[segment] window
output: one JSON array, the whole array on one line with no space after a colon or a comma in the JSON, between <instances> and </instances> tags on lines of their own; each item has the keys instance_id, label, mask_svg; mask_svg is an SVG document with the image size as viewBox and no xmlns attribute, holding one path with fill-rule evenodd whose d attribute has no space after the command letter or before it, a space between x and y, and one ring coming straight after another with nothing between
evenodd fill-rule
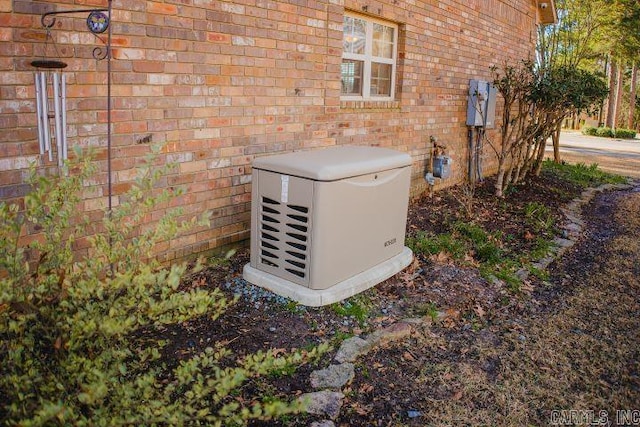
<instances>
[{"instance_id":1,"label":"window","mask_svg":"<svg viewBox=\"0 0 640 427\"><path fill-rule=\"evenodd\" d=\"M393 100L394 94L398 26L392 23L354 14L346 14L344 18L343 51L341 70L341 98L345 100Z\"/></svg>"}]
</instances>

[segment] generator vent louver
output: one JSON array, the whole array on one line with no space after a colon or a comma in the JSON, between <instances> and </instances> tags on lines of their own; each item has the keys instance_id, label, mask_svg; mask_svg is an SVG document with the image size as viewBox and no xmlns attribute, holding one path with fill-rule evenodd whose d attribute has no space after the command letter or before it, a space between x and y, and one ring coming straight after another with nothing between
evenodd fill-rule
<instances>
[{"instance_id":1,"label":"generator vent louver","mask_svg":"<svg viewBox=\"0 0 640 427\"><path fill-rule=\"evenodd\" d=\"M304 279L308 276L309 218L309 208L297 205L282 203L267 197L262 197L260 209L260 262L265 265Z\"/></svg>"}]
</instances>

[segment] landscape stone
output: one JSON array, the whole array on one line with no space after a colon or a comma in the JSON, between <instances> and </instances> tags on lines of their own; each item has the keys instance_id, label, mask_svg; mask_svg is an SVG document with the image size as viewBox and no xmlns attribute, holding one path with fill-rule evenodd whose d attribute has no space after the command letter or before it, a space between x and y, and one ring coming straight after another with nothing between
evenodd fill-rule
<instances>
[{"instance_id":1,"label":"landscape stone","mask_svg":"<svg viewBox=\"0 0 640 427\"><path fill-rule=\"evenodd\" d=\"M573 246L574 245L574 241L568 239L560 238L555 238L553 243L560 247L564 248L568 248Z\"/></svg>"},{"instance_id":2,"label":"landscape stone","mask_svg":"<svg viewBox=\"0 0 640 427\"><path fill-rule=\"evenodd\" d=\"M566 230L571 234L572 233L578 233L582 232L582 227L579 225L574 223L570 223L562 227Z\"/></svg>"},{"instance_id":3,"label":"landscape stone","mask_svg":"<svg viewBox=\"0 0 640 427\"><path fill-rule=\"evenodd\" d=\"M355 336L345 340L342 343L334 358L334 360L340 363L349 362L354 362L359 356L367 353L371 347L371 344L365 340L359 337Z\"/></svg>"},{"instance_id":4,"label":"landscape stone","mask_svg":"<svg viewBox=\"0 0 640 427\"><path fill-rule=\"evenodd\" d=\"M314 389L340 389L349 382L352 381L355 375L354 366L352 363L343 363L339 365L332 365L325 369L315 371L311 373L310 380L311 384Z\"/></svg>"},{"instance_id":5,"label":"landscape stone","mask_svg":"<svg viewBox=\"0 0 640 427\"><path fill-rule=\"evenodd\" d=\"M309 426L312 427L335 427L335 423L332 421L328 420L324 420L322 421L318 421L314 422Z\"/></svg>"},{"instance_id":6,"label":"landscape stone","mask_svg":"<svg viewBox=\"0 0 640 427\"><path fill-rule=\"evenodd\" d=\"M398 340L402 339L410 335L412 328L410 324L403 322L399 322L391 325L381 330L373 332L372 334L367 337L367 341L372 345L376 345Z\"/></svg>"},{"instance_id":7,"label":"landscape stone","mask_svg":"<svg viewBox=\"0 0 640 427\"><path fill-rule=\"evenodd\" d=\"M422 318L405 318L401 321L404 323L412 324L415 325L419 325L424 323L426 319ZM430 321L430 317L427 316L427 317Z\"/></svg>"},{"instance_id":8,"label":"landscape stone","mask_svg":"<svg viewBox=\"0 0 640 427\"><path fill-rule=\"evenodd\" d=\"M310 393L305 393L297 399L302 402L306 402L306 412L310 414L319 415L325 415L330 417L331 419L335 419L339 415L342 405L344 396L341 392L325 391L327 390Z\"/></svg>"}]
</instances>

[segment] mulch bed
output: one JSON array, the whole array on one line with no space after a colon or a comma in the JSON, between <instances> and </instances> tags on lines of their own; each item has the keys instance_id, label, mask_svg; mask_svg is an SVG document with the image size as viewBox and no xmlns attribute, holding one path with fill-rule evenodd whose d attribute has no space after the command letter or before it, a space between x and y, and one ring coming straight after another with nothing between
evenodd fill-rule
<instances>
[{"instance_id":1,"label":"mulch bed","mask_svg":"<svg viewBox=\"0 0 640 427\"><path fill-rule=\"evenodd\" d=\"M418 327L410 339L373 351L356 365L356 379L343 392L346 396L344 407L336 425L352 426L439 425L518 425L548 423L549 403L566 404L556 393L567 393L564 389L551 393L548 402L527 402L527 393L540 394L537 386L527 386L541 362L523 361L521 373L512 354L526 354L526 347L537 340L529 334L538 318L559 312L572 288L565 285L569 276L573 282L598 266L598 255L616 233L603 231L596 239L564 257L561 263L553 263L548 281L533 279L525 283L522 292L515 294L498 282L491 282L483 278L473 263L455 262L445 257L418 257L411 267L365 293L358 301L368 308L368 318L364 321L341 313L332 307L315 308L299 307L267 292L249 287L240 279L243 265L248 262L248 251L241 251L227 264L208 268L185 283L186 287L219 288L228 299L239 298L221 317L214 321L204 318L168 329L163 333L169 343L164 349L163 360L168 366L217 342L223 342L239 357L263 349L302 349L326 341L336 344L349 335L363 335L407 317L423 317L436 307L439 313L432 323ZM474 190L472 218L463 206L469 195L463 187L450 188L414 201L410 204L407 230L408 236L420 230L436 234L450 231L455 221L471 219L489 231L501 231L511 253L524 252L530 249L536 233L523 219L523 210L528 203L536 202L549 207L557 224L562 223L561 207L580 194L581 189L550 174L544 174L528 185L517 187L500 200L493 197L493 181L488 179ZM286 399L311 390L308 378L310 371L331 364L331 351L316 366L302 366L293 376L248 382L241 395L245 399L259 398L265 394ZM251 425L307 426L319 417L300 415L283 420ZM615 204L599 207L599 213L587 212L594 226L615 210ZM536 346L534 354L542 358L542 350ZM637 388L632 396L640 398Z\"/></svg>"}]
</instances>

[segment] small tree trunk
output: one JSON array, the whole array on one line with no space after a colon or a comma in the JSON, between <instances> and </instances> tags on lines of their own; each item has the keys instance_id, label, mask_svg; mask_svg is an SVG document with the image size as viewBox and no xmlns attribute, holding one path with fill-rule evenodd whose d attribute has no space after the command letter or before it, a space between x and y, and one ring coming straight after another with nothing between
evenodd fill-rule
<instances>
[{"instance_id":1,"label":"small tree trunk","mask_svg":"<svg viewBox=\"0 0 640 427\"><path fill-rule=\"evenodd\" d=\"M555 163L559 163L561 162L559 146L559 140L561 129L561 125L562 124L558 125L555 131L553 132L552 137L554 156L554 161Z\"/></svg>"},{"instance_id":2,"label":"small tree trunk","mask_svg":"<svg viewBox=\"0 0 640 427\"><path fill-rule=\"evenodd\" d=\"M599 106L598 117L598 123L597 127L601 127L605 125L604 120L605 116L605 110L607 107L607 98L603 99L601 105ZM608 56L606 57L605 58L605 62L603 66L603 73L607 73L609 66L610 57Z\"/></svg>"},{"instance_id":3,"label":"small tree trunk","mask_svg":"<svg viewBox=\"0 0 640 427\"><path fill-rule=\"evenodd\" d=\"M505 175L503 182L503 192L512 184L513 180L513 169L514 165L512 164Z\"/></svg>"},{"instance_id":4,"label":"small tree trunk","mask_svg":"<svg viewBox=\"0 0 640 427\"><path fill-rule=\"evenodd\" d=\"M607 111L606 118L605 122L606 126L611 128L615 126L615 117L616 95L617 92L616 89L617 63L617 61L613 58L611 58L611 65L609 69L609 93L607 103Z\"/></svg>"},{"instance_id":5,"label":"small tree trunk","mask_svg":"<svg viewBox=\"0 0 640 427\"><path fill-rule=\"evenodd\" d=\"M620 121L618 116L620 112L621 108L621 104L623 91L624 75L624 70L625 68L622 63L618 64L618 68L616 88L616 97L614 113L613 118L613 128L617 128Z\"/></svg>"},{"instance_id":6,"label":"small tree trunk","mask_svg":"<svg viewBox=\"0 0 640 427\"><path fill-rule=\"evenodd\" d=\"M501 199L504 195L503 187L506 170L506 162L504 157L500 157L498 164L498 170L497 175L496 182L494 186L495 190L495 196Z\"/></svg>"},{"instance_id":7,"label":"small tree trunk","mask_svg":"<svg viewBox=\"0 0 640 427\"><path fill-rule=\"evenodd\" d=\"M546 144L546 138L544 138L540 141L540 145L538 148L538 153L533 170L534 176L538 177L541 172L545 154ZM561 120L557 127L561 127ZM554 136L556 132L554 130L553 134Z\"/></svg>"},{"instance_id":8,"label":"small tree trunk","mask_svg":"<svg viewBox=\"0 0 640 427\"><path fill-rule=\"evenodd\" d=\"M508 176L508 183L518 184L521 181L524 170L527 164L528 152L530 151L530 147L528 144L526 152L524 147L520 147L517 157L517 161L515 161L511 170Z\"/></svg>"},{"instance_id":9,"label":"small tree trunk","mask_svg":"<svg viewBox=\"0 0 640 427\"><path fill-rule=\"evenodd\" d=\"M636 104L636 89L638 69L638 63L634 61L632 70L630 86L630 94L629 111L627 123L627 129L634 129L634 119Z\"/></svg>"}]
</instances>

